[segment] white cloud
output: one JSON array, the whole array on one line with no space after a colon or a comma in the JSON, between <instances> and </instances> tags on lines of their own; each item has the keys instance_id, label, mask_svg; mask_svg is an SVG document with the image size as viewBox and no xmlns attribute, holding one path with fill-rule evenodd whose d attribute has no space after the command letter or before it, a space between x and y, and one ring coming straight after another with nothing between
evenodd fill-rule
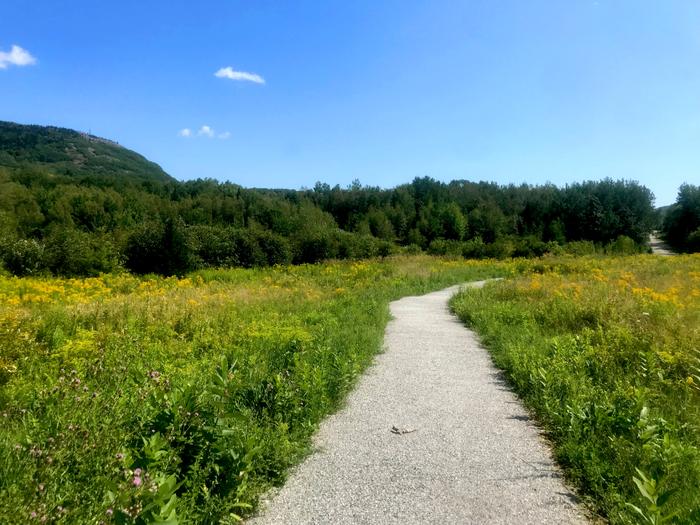
<instances>
[{"instance_id":1,"label":"white cloud","mask_svg":"<svg viewBox=\"0 0 700 525\"><path fill-rule=\"evenodd\" d=\"M230 67L220 68L214 75L219 78L226 78L231 80L242 81L248 81L261 84L265 84L265 81L260 75L253 73L239 71L235 71L232 67L228 66Z\"/></svg>"},{"instance_id":2,"label":"white cloud","mask_svg":"<svg viewBox=\"0 0 700 525\"><path fill-rule=\"evenodd\" d=\"M213 129L210 126L206 125L202 125L198 132L199 137L200 136L205 136L210 138L214 137L215 133Z\"/></svg>"},{"instance_id":3,"label":"white cloud","mask_svg":"<svg viewBox=\"0 0 700 525\"><path fill-rule=\"evenodd\" d=\"M232 136L230 132L226 131L218 133L212 127L208 125L203 125L195 132L190 128L183 128L178 132L178 136L186 138L197 137L201 137L209 139L213 139L216 138L224 140L228 139Z\"/></svg>"},{"instance_id":4,"label":"white cloud","mask_svg":"<svg viewBox=\"0 0 700 525\"><path fill-rule=\"evenodd\" d=\"M21 66L34 65L37 60L29 52L17 45L12 45L11 50L8 52L0 51L0 69L6 69L8 65Z\"/></svg>"}]
</instances>

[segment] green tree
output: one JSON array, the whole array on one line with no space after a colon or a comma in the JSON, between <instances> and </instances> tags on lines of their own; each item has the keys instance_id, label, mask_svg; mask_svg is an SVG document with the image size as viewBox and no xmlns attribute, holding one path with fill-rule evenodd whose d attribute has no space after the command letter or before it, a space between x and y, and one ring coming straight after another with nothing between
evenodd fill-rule
<instances>
[{"instance_id":1,"label":"green tree","mask_svg":"<svg viewBox=\"0 0 700 525\"><path fill-rule=\"evenodd\" d=\"M458 205L454 202L450 202L443 207L441 211L442 225L443 234L446 239L461 240L463 239L467 230L467 220L461 211Z\"/></svg>"},{"instance_id":2,"label":"green tree","mask_svg":"<svg viewBox=\"0 0 700 525\"><path fill-rule=\"evenodd\" d=\"M663 228L666 239L674 248L683 251L695 252L700 251L699 237L700 223L700 186L696 186L688 184L684 184L680 187L676 202L668 211L665 218Z\"/></svg>"}]
</instances>

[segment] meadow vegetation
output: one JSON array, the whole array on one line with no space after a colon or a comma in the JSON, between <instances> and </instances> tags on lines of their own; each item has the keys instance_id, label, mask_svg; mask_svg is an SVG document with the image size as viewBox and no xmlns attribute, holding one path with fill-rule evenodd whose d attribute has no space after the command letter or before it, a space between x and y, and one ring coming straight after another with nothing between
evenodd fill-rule
<instances>
[{"instance_id":1,"label":"meadow vegetation","mask_svg":"<svg viewBox=\"0 0 700 525\"><path fill-rule=\"evenodd\" d=\"M424 256L357 262L343 262L258 269L201 270L183 278L110 274L86 279L0 277L0 523L226 523L249 511L263 489L283 480L287 468L302 457L321 418L337 408L354 380L379 350L391 300L409 294L419 294L464 281L513 273L516 267L504 263L442 260Z\"/></svg>"},{"instance_id":2,"label":"meadow vegetation","mask_svg":"<svg viewBox=\"0 0 700 525\"><path fill-rule=\"evenodd\" d=\"M484 289L466 289L452 300L452 309L470 326L477 331L514 388L543 425L569 480L573 482L590 503L613 523L669 523L700 524L700 308L700 256L657 257L644 255L631 257L542 258L516 278L488 284Z\"/></svg>"}]
</instances>

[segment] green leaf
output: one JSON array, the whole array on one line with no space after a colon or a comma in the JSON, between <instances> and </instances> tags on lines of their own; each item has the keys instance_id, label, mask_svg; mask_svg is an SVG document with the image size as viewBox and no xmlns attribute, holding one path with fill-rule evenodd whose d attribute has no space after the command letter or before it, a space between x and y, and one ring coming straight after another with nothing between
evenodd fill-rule
<instances>
[{"instance_id":1,"label":"green leaf","mask_svg":"<svg viewBox=\"0 0 700 525\"><path fill-rule=\"evenodd\" d=\"M164 518L160 516L153 516L153 523L161 525L179 525L180 523L179 518L178 518L175 510L174 509Z\"/></svg>"},{"instance_id":2,"label":"green leaf","mask_svg":"<svg viewBox=\"0 0 700 525\"><path fill-rule=\"evenodd\" d=\"M177 487L177 479L174 475L170 475L160 483L158 488L157 495L158 499L164 500L170 497L176 491Z\"/></svg>"},{"instance_id":3,"label":"green leaf","mask_svg":"<svg viewBox=\"0 0 700 525\"><path fill-rule=\"evenodd\" d=\"M644 518L645 521L650 522L649 518L646 515L640 508L630 503L625 503L625 505L631 508Z\"/></svg>"},{"instance_id":4,"label":"green leaf","mask_svg":"<svg viewBox=\"0 0 700 525\"><path fill-rule=\"evenodd\" d=\"M640 413L639 419L641 420L645 420L647 419L649 410L647 406L643 406L643 407Z\"/></svg>"},{"instance_id":5,"label":"green leaf","mask_svg":"<svg viewBox=\"0 0 700 525\"><path fill-rule=\"evenodd\" d=\"M637 468L637 470L643 478L643 481L636 477L633 477L633 481L637 486L641 494L649 501L654 504L656 503L656 497L649 493L649 483L641 472Z\"/></svg>"},{"instance_id":6,"label":"green leaf","mask_svg":"<svg viewBox=\"0 0 700 525\"><path fill-rule=\"evenodd\" d=\"M177 503L177 496L173 494L165 505L161 507L160 514L162 516L168 516L172 515L175 511L175 507Z\"/></svg>"}]
</instances>

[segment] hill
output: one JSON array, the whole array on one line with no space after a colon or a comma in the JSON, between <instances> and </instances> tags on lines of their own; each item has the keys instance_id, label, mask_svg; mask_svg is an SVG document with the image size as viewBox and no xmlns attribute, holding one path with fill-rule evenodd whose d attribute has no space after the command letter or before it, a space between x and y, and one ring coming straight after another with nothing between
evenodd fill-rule
<instances>
[{"instance_id":1,"label":"hill","mask_svg":"<svg viewBox=\"0 0 700 525\"><path fill-rule=\"evenodd\" d=\"M155 163L113 141L68 129L56 127L20 124L0 121L0 166L15 170L22 169L37 169L42 172L79 179L128 179L132 182L166 182L174 180Z\"/></svg>"}]
</instances>

